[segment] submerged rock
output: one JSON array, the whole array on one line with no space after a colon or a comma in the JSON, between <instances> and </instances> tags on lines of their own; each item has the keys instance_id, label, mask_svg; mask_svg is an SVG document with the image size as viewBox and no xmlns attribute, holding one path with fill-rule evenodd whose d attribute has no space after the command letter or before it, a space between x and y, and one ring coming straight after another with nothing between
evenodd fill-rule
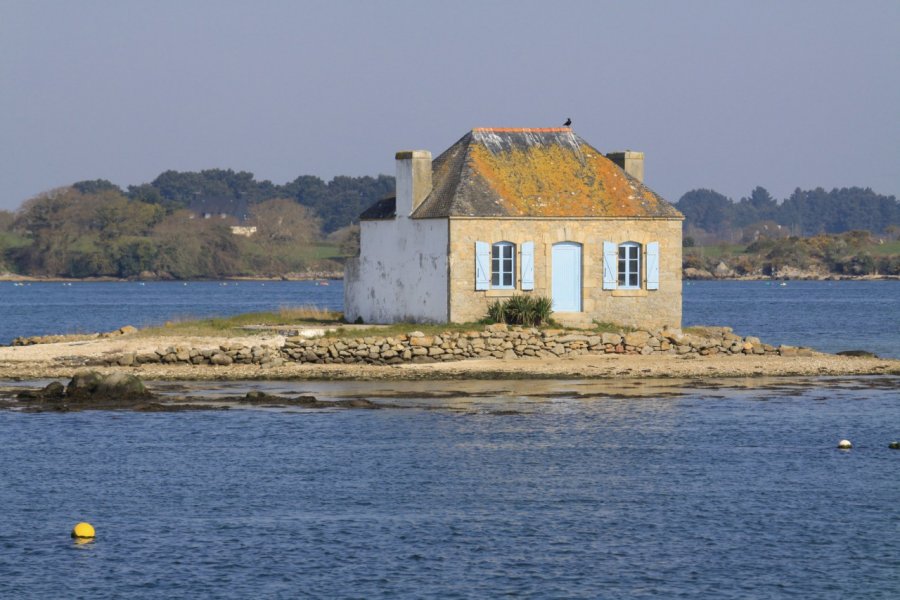
<instances>
[{"instance_id":1,"label":"submerged rock","mask_svg":"<svg viewBox=\"0 0 900 600\"><path fill-rule=\"evenodd\" d=\"M31 401L56 401L64 399L65 395L65 386L59 382L52 382L40 390L26 390L18 393L16 397L18 400Z\"/></svg>"},{"instance_id":2,"label":"submerged rock","mask_svg":"<svg viewBox=\"0 0 900 600\"><path fill-rule=\"evenodd\" d=\"M25 390L16 395L17 399L26 405L26 410L37 411L49 410L60 411L94 409L136 409L155 397L138 377L130 374L116 373L104 376L96 371L83 371L75 374L65 387L61 382L52 382L40 390Z\"/></svg>"},{"instance_id":3,"label":"submerged rock","mask_svg":"<svg viewBox=\"0 0 900 600\"><path fill-rule=\"evenodd\" d=\"M66 399L75 402L85 402L108 401L126 402L136 400L145 400L152 397L142 381L135 375L117 372L105 376L93 371L76 373L66 388Z\"/></svg>"},{"instance_id":4,"label":"submerged rock","mask_svg":"<svg viewBox=\"0 0 900 600\"><path fill-rule=\"evenodd\" d=\"M317 409L332 408L351 408L376 409L384 407L365 398L357 398L325 401L319 400L315 396L304 395L293 397L278 396L259 391L252 391L241 397L227 397L219 399L224 402L232 402L240 404L250 404L256 406L292 406Z\"/></svg>"},{"instance_id":5,"label":"submerged rock","mask_svg":"<svg viewBox=\"0 0 900 600\"><path fill-rule=\"evenodd\" d=\"M840 356L858 357L873 358L878 358L878 356L870 351L858 350L846 350L835 353Z\"/></svg>"},{"instance_id":6,"label":"submerged rock","mask_svg":"<svg viewBox=\"0 0 900 600\"><path fill-rule=\"evenodd\" d=\"M95 371L83 371L75 374L66 387L66 397L71 400L75 400L85 398L89 398L94 394L102 379L101 374Z\"/></svg>"},{"instance_id":7,"label":"submerged rock","mask_svg":"<svg viewBox=\"0 0 900 600\"><path fill-rule=\"evenodd\" d=\"M143 382L135 375L118 372L116 372L102 378L93 394L121 400L142 399L146 399L153 396L147 389Z\"/></svg>"}]
</instances>

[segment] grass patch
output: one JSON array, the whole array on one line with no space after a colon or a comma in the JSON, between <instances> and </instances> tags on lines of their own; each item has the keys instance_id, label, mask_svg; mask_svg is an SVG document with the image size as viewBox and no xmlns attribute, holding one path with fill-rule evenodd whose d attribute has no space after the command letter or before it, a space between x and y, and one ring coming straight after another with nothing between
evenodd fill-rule
<instances>
[{"instance_id":1,"label":"grass patch","mask_svg":"<svg viewBox=\"0 0 900 600\"><path fill-rule=\"evenodd\" d=\"M290 248L282 250L282 255L289 260L294 261L303 261L329 259L338 259L342 258L339 245L327 243L314 243L316 244L297 245Z\"/></svg>"},{"instance_id":2,"label":"grass patch","mask_svg":"<svg viewBox=\"0 0 900 600\"><path fill-rule=\"evenodd\" d=\"M637 331L634 327L627 326L610 322L602 322L593 320L594 327L593 331L600 333L619 333Z\"/></svg>"},{"instance_id":3,"label":"grass patch","mask_svg":"<svg viewBox=\"0 0 900 600\"><path fill-rule=\"evenodd\" d=\"M313 307L282 307L277 311L268 312L246 313L224 317L214 317L202 319L176 319L168 321L164 325L140 330L140 334L145 336L166 335L192 335L196 336L211 335L226 335L231 336L252 335L258 332L245 327L258 326L289 326L301 324L316 324L333 325L343 322L341 313Z\"/></svg>"},{"instance_id":4,"label":"grass patch","mask_svg":"<svg viewBox=\"0 0 900 600\"><path fill-rule=\"evenodd\" d=\"M900 255L900 240L895 240L893 241L886 241L882 244L875 243L866 248L873 256L885 256Z\"/></svg>"},{"instance_id":5,"label":"grass patch","mask_svg":"<svg viewBox=\"0 0 900 600\"><path fill-rule=\"evenodd\" d=\"M380 326L356 326L352 327L340 326L334 331L327 332L324 337L329 338L393 337L407 334L414 331L418 331L430 336L451 332L483 331L485 324L477 323L469 323L457 324L453 323L433 324L399 323Z\"/></svg>"}]
</instances>

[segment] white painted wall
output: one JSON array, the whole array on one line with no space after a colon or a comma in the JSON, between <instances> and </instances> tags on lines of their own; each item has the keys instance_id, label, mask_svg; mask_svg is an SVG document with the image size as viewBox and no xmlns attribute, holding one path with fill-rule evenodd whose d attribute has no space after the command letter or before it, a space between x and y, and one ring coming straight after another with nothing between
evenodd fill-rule
<instances>
[{"instance_id":1,"label":"white painted wall","mask_svg":"<svg viewBox=\"0 0 900 600\"><path fill-rule=\"evenodd\" d=\"M367 323L418 322L446 322L448 318L448 242L449 228L447 219L411 219L400 216L396 219L361 222L359 262L348 261L345 271L344 294L344 313L347 320L353 323L359 316ZM402 186L398 180L398 193Z\"/></svg>"}]
</instances>

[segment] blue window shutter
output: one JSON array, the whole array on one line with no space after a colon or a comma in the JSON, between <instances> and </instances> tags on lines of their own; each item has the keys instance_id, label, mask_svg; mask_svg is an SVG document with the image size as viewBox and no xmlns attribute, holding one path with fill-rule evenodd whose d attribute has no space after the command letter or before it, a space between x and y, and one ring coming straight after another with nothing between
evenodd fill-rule
<instances>
[{"instance_id":1,"label":"blue window shutter","mask_svg":"<svg viewBox=\"0 0 900 600\"><path fill-rule=\"evenodd\" d=\"M603 290L613 290L617 288L617 273L618 251L617 245L613 242L603 241Z\"/></svg>"},{"instance_id":2,"label":"blue window shutter","mask_svg":"<svg viewBox=\"0 0 900 600\"><path fill-rule=\"evenodd\" d=\"M490 245L486 242L476 241L475 246L475 289L480 291L489 289L491 257Z\"/></svg>"},{"instance_id":3,"label":"blue window shutter","mask_svg":"<svg viewBox=\"0 0 900 600\"><path fill-rule=\"evenodd\" d=\"M521 285L523 291L534 290L534 242L530 241L522 243L521 248Z\"/></svg>"},{"instance_id":4,"label":"blue window shutter","mask_svg":"<svg viewBox=\"0 0 900 600\"><path fill-rule=\"evenodd\" d=\"M659 242L651 242L647 244L647 290L659 290Z\"/></svg>"}]
</instances>

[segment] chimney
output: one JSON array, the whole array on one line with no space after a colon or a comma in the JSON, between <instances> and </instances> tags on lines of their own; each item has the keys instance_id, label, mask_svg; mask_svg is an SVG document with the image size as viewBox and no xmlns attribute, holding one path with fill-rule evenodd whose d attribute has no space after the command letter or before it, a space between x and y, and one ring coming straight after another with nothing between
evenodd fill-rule
<instances>
[{"instance_id":1,"label":"chimney","mask_svg":"<svg viewBox=\"0 0 900 600\"><path fill-rule=\"evenodd\" d=\"M406 218L418 207L431 191L432 187L432 156L429 150L415 150L413 151L401 151L396 153L396 214L398 218Z\"/></svg>"},{"instance_id":2,"label":"chimney","mask_svg":"<svg viewBox=\"0 0 900 600\"><path fill-rule=\"evenodd\" d=\"M622 152L614 152L606 154L606 157L620 167L629 175L633 177L642 183L644 179L644 152L624 151Z\"/></svg>"}]
</instances>

